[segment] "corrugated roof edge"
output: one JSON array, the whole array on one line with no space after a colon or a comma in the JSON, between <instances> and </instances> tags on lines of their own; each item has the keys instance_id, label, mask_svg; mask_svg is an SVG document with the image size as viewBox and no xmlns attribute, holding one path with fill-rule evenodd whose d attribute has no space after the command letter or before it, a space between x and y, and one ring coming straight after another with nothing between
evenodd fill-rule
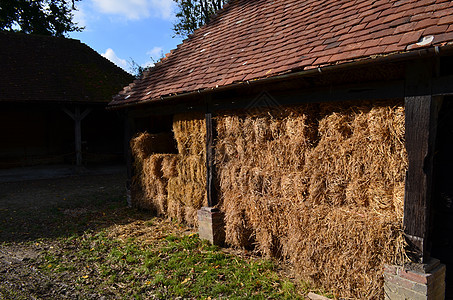
<instances>
[{"instance_id":1,"label":"corrugated roof edge","mask_svg":"<svg viewBox=\"0 0 453 300\"><path fill-rule=\"evenodd\" d=\"M358 59L341 61L334 64L321 66L315 66L309 69L298 70L296 69L276 75L268 77L263 77L258 79L254 79L250 81L243 81L235 82L231 84L214 88L201 89L172 95L171 94L157 98L132 102L122 103L111 103L108 105L108 109L120 109L168 100L174 100L196 94L200 94L231 89L238 87L244 84L259 84L299 77L307 76L313 74L325 72L336 71L345 68L351 68L362 65L373 63L394 62L408 60L419 57L418 58L439 55L443 52L449 52L453 51L453 41L442 46L438 46L423 48L402 52L397 52L381 55L376 55L365 57ZM122 98L124 94L131 90L135 84L135 81L119 94L114 97L114 99L117 97Z\"/></svg>"}]
</instances>

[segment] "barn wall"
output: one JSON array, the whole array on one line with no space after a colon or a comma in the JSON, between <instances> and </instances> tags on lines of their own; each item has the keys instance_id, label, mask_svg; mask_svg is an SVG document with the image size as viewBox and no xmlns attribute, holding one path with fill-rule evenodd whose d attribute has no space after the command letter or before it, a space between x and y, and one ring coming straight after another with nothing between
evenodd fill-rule
<instances>
[{"instance_id":1,"label":"barn wall","mask_svg":"<svg viewBox=\"0 0 453 300\"><path fill-rule=\"evenodd\" d=\"M72 138L66 133L73 131L72 122L67 118L63 112L50 107L26 106L10 106L3 107L0 111L0 125L2 129L2 137L0 140L0 167L3 168L52 163L62 163L66 160L64 154L72 152L71 146Z\"/></svg>"},{"instance_id":2,"label":"barn wall","mask_svg":"<svg viewBox=\"0 0 453 300\"><path fill-rule=\"evenodd\" d=\"M8 168L44 164L73 164L75 160L74 122L58 105L10 104L2 104L0 112L0 124L2 131L0 142L0 168ZM92 111L82 122L82 149L85 162L91 163L123 159L123 137L122 122L120 117L106 111L103 107Z\"/></svg>"},{"instance_id":3,"label":"barn wall","mask_svg":"<svg viewBox=\"0 0 453 300\"><path fill-rule=\"evenodd\" d=\"M216 147L218 180L220 188L221 208L225 212L226 240L230 245L241 247L256 245L261 252L268 256L287 258L294 266L298 276L315 284L334 291L342 296L364 299L383 297L383 287L382 272L384 263L401 263L404 259L402 228L404 179L407 163L404 141L404 109L402 100L378 102L309 104L301 106L242 112L226 112L216 117L218 138Z\"/></svg>"}]
</instances>

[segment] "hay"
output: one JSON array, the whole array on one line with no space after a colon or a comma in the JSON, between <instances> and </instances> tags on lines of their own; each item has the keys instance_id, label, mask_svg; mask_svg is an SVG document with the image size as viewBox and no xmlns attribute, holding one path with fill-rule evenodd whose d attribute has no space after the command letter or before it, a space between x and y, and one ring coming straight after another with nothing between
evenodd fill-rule
<instances>
[{"instance_id":1,"label":"hay","mask_svg":"<svg viewBox=\"0 0 453 300\"><path fill-rule=\"evenodd\" d=\"M179 221L193 226L197 225L196 211L207 203L205 188L206 184L205 145L206 127L203 114L182 114L174 116L173 125L173 133L176 141L179 154L159 154L169 148L168 133L157 134L141 133L131 140L131 147L134 158L134 175L132 183L132 196L134 206L155 211L160 215L166 215Z\"/></svg>"},{"instance_id":2,"label":"hay","mask_svg":"<svg viewBox=\"0 0 453 300\"><path fill-rule=\"evenodd\" d=\"M407 162L404 144L404 109L401 101L372 102L363 102L359 106L350 103L314 104L242 116L226 113L216 118L217 126L216 158L222 208L225 214L226 232L226 242L233 246L244 247L254 243L264 255L289 259L301 277L347 297L362 298L382 297L382 263L401 263L404 259L402 232L402 222L404 179Z\"/></svg>"},{"instance_id":3,"label":"hay","mask_svg":"<svg viewBox=\"0 0 453 300\"><path fill-rule=\"evenodd\" d=\"M186 114L178 114L174 116L173 121L173 130L174 136L177 142L178 151L182 156L191 155L195 155L204 156L206 144L205 140L206 134L206 127L204 117L204 115L200 113L188 113Z\"/></svg>"},{"instance_id":4,"label":"hay","mask_svg":"<svg viewBox=\"0 0 453 300\"><path fill-rule=\"evenodd\" d=\"M179 153L178 160L170 163L172 171L167 173L173 175L168 181L168 204L169 206L168 215L182 223L186 223L192 226L197 226L197 212L203 205L207 205L206 192L206 168L205 164L206 132L206 126L203 114L195 114L185 114L175 115L173 121L173 131L177 144Z\"/></svg>"}]
</instances>

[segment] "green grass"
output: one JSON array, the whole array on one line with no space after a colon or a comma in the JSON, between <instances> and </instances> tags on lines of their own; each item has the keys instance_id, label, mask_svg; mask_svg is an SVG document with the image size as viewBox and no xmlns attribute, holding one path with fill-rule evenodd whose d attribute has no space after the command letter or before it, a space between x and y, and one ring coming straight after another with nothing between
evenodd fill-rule
<instances>
[{"instance_id":1,"label":"green grass","mask_svg":"<svg viewBox=\"0 0 453 300\"><path fill-rule=\"evenodd\" d=\"M204 299L212 298L245 299L302 299L306 290L302 290L289 280L281 278L276 271L276 266L272 261L260 259L245 259L221 252L218 248L200 240L196 234L185 236L170 235L151 245L144 245L131 240L124 242L107 238L105 230L97 233L87 233L82 236L60 240L59 250L76 245L78 251L69 252L62 250L47 252L40 264L40 270L49 274L63 272L74 274L78 288L96 292L102 294L120 296L125 299L145 299L152 296L162 299L177 298L175 297ZM68 254L73 252L75 256Z\"/></svg>"}]
</instances>

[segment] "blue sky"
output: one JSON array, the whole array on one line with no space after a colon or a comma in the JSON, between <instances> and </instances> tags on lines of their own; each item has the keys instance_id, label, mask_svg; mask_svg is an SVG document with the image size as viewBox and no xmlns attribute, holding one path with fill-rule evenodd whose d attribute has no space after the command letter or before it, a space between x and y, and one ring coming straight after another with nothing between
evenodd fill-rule
<instances>
[{"instance_id":1,"label":"blue sky","mask_svg":"<svg viewBox=\"0 0 453 300\"><path fill-rule=\"evenodd\" d=\"M74 20L81 26L85 26L85 31L70 33L70 37L81 41L89 46L105 57L129 72L131 58L140 65L145 66L152 64L153 60L158 60L164 54L175 48L183 41L180 37L173 38L174 34L172 30L175 19L176 4L171 0L82 0L76 4L78 9L74 14Z\"/></svg>"}]
</instances>

